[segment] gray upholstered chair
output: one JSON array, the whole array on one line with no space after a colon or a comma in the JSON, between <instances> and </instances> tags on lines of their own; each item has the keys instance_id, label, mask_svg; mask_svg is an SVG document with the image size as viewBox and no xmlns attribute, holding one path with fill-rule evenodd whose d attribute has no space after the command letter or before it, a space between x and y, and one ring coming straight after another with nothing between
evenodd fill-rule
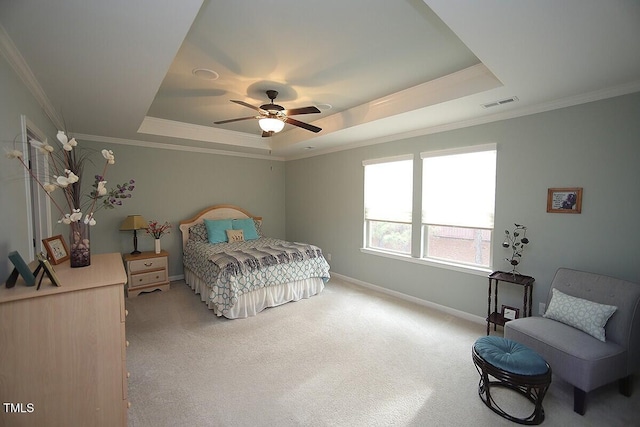
<instances>
[{"instance_id":1,"label":"gray upholstered chair","mask_svg":"<svg viewBox=\"0 0 640 427\"><path fill-rule=\"evenodd\" d=\"M580 330L561 322L543 317L530 317L512 320L505 324L504 337L528 346L540 354L550 365L554 374L574 386L574 412L584 415L586 407L586 394L592 390L609 383L619 380L619 391L626 396L630 396L632 391L632 374L640 370L640 285L635 283L596 274L562 268L556 272L547 300L547 314L554 288L567 295L602 304L617 306L616 310L606 323L605 330L606 338L604 342Z\"/></svg>"}]
</instances>

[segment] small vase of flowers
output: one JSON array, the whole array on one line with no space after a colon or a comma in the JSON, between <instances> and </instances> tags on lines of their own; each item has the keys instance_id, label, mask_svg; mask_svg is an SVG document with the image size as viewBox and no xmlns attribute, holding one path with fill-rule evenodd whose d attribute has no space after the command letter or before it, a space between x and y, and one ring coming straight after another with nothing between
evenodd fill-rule
<instances>
[{"instance_id":1,"label":"small vase of flowers","mask_svg":"<svg viewBox=\"0 0 640 427\"><path fill-rule=\"evenodd\" d=\"M155 240L155 253L158 254L161 252L160 239L164 234L169 234L171 226L167 221L163 224L159 224L158 221L149 221L147 230L147 234L149 234L153 236Z\"/></svg>"}]
</instances>

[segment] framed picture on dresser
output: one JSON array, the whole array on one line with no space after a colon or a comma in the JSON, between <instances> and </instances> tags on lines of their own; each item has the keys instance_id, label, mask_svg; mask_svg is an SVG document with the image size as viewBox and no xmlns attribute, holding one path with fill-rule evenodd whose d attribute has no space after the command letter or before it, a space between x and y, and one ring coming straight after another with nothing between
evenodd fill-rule
<instances>
[{"instance_id":1,"label":"framed picture on dresser","mask_svg":"<svg viewBox=\"0 0 640 427\"><path fill-rule=\"evenodd\" d=\"M35 285L35 277L33 273L27 264L21 256L17 251L13 251L8 254L9 259L14 266L14 268L10 276L6 282L6 287L10 288L14 286L18 277L18 275L22 276L26 286L31 286Z\"/></svg>"},{"instance_id":2,"label":"framed picture on dresser","mask_svg":"<svg viewBox=\"0 0 640 427\"><path fill-rule=\"evenodd\" d=\"M65 241L62 235L59 235L48 238L42 240L44 246L51 264L56 265L69 259L70 257L69 251Z\"/></svg>"},{"instance_id":3,"label":"framed picture on dresser","mask_svg":"<svg viewBox=\"0 0 640 427\"><path fill-rule=\"evenodd\" d=\"M37 257L40 263L40 265L44 270L40 279L38 285L37 289L39 289L43 278L45 275L49 277L53 285L58 287L61 286L58 278L53 267L47 258L44 253L38 253Z\"/></svg>"}]
</instances>

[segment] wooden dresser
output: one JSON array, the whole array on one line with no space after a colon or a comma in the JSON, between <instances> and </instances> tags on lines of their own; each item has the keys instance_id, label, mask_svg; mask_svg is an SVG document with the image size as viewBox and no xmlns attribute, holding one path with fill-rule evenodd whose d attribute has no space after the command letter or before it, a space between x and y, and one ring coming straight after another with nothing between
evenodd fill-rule
<instances>
[{"instance_id":1,"label":"wooden dresser","mask_svg":"<svg viewBox=\"0 0 640 427\"><path fill-rule=\"evenodd\" d=\"M127 426L127 388L124 287L127 278L120 253L91 255L91 266L71 269L68 261L53 267L62 286L55 287L45 278L40 289L25 286L20 278L14 288L0 287L0 395L3 405L0 409L0 426Z\"/></svg>"}]
</instances>

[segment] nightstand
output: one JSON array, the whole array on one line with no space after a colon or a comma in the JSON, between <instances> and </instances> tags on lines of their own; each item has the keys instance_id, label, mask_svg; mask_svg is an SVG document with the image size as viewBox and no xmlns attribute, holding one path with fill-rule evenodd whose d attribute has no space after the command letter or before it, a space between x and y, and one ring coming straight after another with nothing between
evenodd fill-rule
<instances>
[{"instance_id":1,"label":"nightstand","mask_svg":"<svg viewBox=\"0 0 640 427\"><path fill-rule=\"evenodd\" d=\"M144 252L135 255L129 254L124 255L124 259L127 272L128 285L127 288L127 296L134 297L143 292L148 292L158 289L162 291L169 289L168 268L168 251L162 250L158 255L153 251Z\"/></svg>"}]
</instances>

